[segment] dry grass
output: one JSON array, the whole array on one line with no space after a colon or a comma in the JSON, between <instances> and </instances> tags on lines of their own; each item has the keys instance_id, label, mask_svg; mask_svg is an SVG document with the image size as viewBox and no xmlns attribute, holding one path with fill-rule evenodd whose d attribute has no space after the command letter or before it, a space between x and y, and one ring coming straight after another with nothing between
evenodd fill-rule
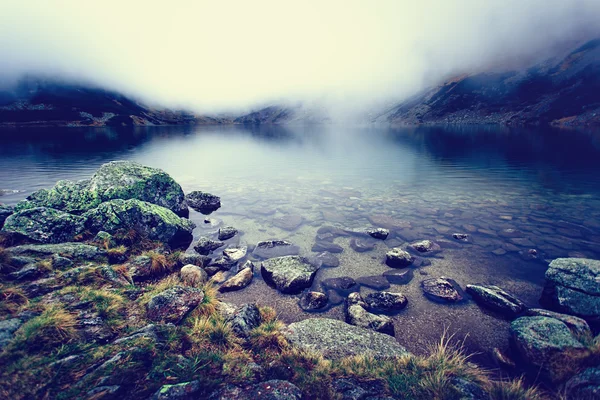
<instances>
[{"instance_id":1,"label":"dry grass","mask_svg":"<svg viewBox=\"0 0 600 400\"><path fill-rule=\"evenodd\" d=\"M29 300L22 290L18 288L0 288L0 314L6 313L10 314L14 314L20 311L29 304Z\"/></svg>"},{"instance_id":2,"label":"dry grass","mask_svg":"<svg viewBox=\"0 0 600 400\"><path fill-rule=\"evenodd\" d=\"M527 387L522 377L517 379L502 381L494 381L489 384L487 388L491 400L543 400L548 399L535 387Z\"/></svg>"},{"instance_id":3,"label":"dry grass","mask_svg":"<svg viewBox=\"0 0 600 400\"><path fill-rule=\"evenodd\" d=\"M194 317L209 317L213 315L217 312L217 308L219 301L217 297L218 293L218 289L213 283L209 281L202 288L204 293L204 297L201 303L192 311L191 316Z\"/></svg>"},{"instance_id":4,"label":"dry grass","mask_svg":"<svg viewBox=\"0 0 600 400\"><path fill-rule=\"evenodd\" d=\"M21 326L16 335L17 342L26 345L28 351L44 350L48 350L64 344L72 342L78 338L76 327L76 319L74 315L57 306L53 306L48 308L39 316L32 319Z\"/></svg>"}]
</instances>

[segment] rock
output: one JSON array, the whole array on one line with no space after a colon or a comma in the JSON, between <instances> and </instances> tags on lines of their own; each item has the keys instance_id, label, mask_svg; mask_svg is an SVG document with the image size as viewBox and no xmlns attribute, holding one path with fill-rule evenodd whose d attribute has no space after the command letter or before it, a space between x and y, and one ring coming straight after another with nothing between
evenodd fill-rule
<instances>
[{"instance_id":1,"label":"rock","mask_svg":"<svg viewBox=\"0 0 600 400\"><path fill-rule=\"evenodd\" d=\"M252 330L260 325L262 321L261 315L257 305L253 303L245 304L239 307L234 307L226 312L224 316L225 320L230 323L235 334L243 338L247 338Z\"/></svg>"},{"instance_id":2,"label":"rock","mask_svg":"<svg viewBox=\"0 0 600 400\"><path fill-rule=\"evenodd\" d=\"M0 351L8 345L14 336L14 334L19 328L23 323L20 318L13 318L0 321Z\"/></svg>"},{"instance_id":3,"label":"rock","mask_svg":"<svg viewBox=\"0 0 600 400\"><path fill-rule=\"evenodd\" d=\"M349 277L338 277L336 278L329 278L322 280L321 284L325 290L334 290L342 295L346 295L352 292L355 292L359 290L359 287L357 283L353 278Z\"/></svg>"},{"instance_id":4,"label":"rock","mask_svg":"<svg viewBox=\"0 0 600 400\"><path fill-rule=\"evenodd\" d=\"M201 385L199 381L195 380L194 381L186 382L170 385L163 385L149 400L168 400L172 399L179 400L187 400L190 396L194 395L201 390Z\"/></svg>"},{"instance_id":5,"label":"rock","mask_svg":"<svg viewBox=\"0 0 600 400\"><path fill-rule=\"evenodd\" d=\"M332 268L339 267L340 263L339 259L333 254L328 252L323 252L315 256L315 260L323 267Z\"/></svg>"},{"instance_id":6,"label":"rock","mask_svg":"<svg viewBox=\"0 0 600 400\"><path fill-rule=\"evenodd\" d=\"M467 285L466 290L480 306L487 308L500 313L510 318L514 318L525 311L526 307L524 303L515 297L496 286L490 285Z\"/></svg>"},{"instance_id":7,"label":"rock","mask_svg":"<svg viewBox=\"0 0 600 400\"><path fill-rule=\"evenodd\" d=\"M513 238L520 237L522 234L522 232L512 228L508 228L500 231L498 233L499 236L507 238Z\"/></svg>"},{"instance_id":8,"label":"rock","mask_svg":"<svg viewBox=\"0 0 600 400\"><path fill-rule=\"evenodd\" d=\"M360 277L356 279L356 282L361 285L367 287L377 290L384 290L390 288L390 283L384 276L380 275L375 275L371 276Z\"/></svg>"},{"instance_id":9,"label":"rock","mask_svg":"<svg viewBox=\"0 0 600 400\"><path fill-rule=\"evenodd\" d=\"M27 199L17 205L18 210L40 206L54 208L72 213L79 214L95 208L104 202L116 199L130 200L135 199L158 205L168 209L178 215L183 216L187 215L187 208L184 203L184 195L180 186L167 174L162 170L145 166L129 161L115 161L102 165L90 180L76 182L60 181L50 190L43 189L32 194Z\"/></svg>"},{"instance_id":10,"label":"rock","mask_svg":"<svg viewBox=\"0 0 600 400\"><path fill-rule=\"evenodd\" d=\"M380 400L385 399L382 397L386 390L386 384L384 379L366 379L363 381L353 378L342 378L333 380L332 385L331 384L333 390L337 395L340 400L357 400L361 399L376 400Z\"/></svg>"},{"instance_id":11,"label":"rock","mask_svg":"<svg viewBox=\"0 0 600 400\"><path fill-rule=\"evenodd\" d=\"M252 254L256 258L261 259L265 259L299 254L299 247L287 241L283 240L269 240L267 241L262 241L257 244Z\"/></svg>"},{"instance_id":12,"label":"rock","mask_svg":"<svg viewBox=\"0 0 600 400\"><path fill-rule=\"evenodd\" d=\"M152 297L146 307L148 318L154 321L158 321L169 322L177 324L204 299L204 295L203 291L199 289L181 286L175 286Z\"/></svg>"},{"instance_id":13,"label":"rock","mask_svg":"<svg viewBox=\"0 0 600 400\"><path fill-rule=\"evenodd\" d=\"M86 212L83 216L87 219L85 227L93 232L97 232L101 230L113 233L121 229L136 229L147 238L169 244L172 248L187 248L193 239L192 234L195 224L187 219L181 218L168 209L154 204L134 199L129 200L112 200L101 204L96 208Z\"/></svg>"},{"instance_id":14,"label":"rock","mask_svg":"<svg viewBox=\"0 0 600 400\"><path fill-rule=\"evenodd\" d=\"M394 327L393 322L389 317L372 314L366 310L367 305L359 294L355 292L350 294L346 300L345 315L346 322L352 325L372 330L394 336Z\"/></svg>"},{"instance_id":15,"label":"rock","mask_svg":"<svg viewBox=\"0 0 600 400\"><path fill-rule=\"evenodd\" d=\"M10 279L13 279L19 281L29 280L33 280L44 277L48 276L51 272L52 268L44 263L31 263L33 264L28 264L17 271L13 272L8 275Z\"/></svg>"},{"instance_id":16,"label":"rock","mask_svg":"<svg viewBox=\"0 0 600 400\"><path fill-rule=\"evenodd\" d=\"M393 268L404 268L409 266L413 263L414 259L408 252L399 248L394 248L386 253L386 264Z\"/></svg>"},{"instance_id":17,"label":"rock","mask_svg":"<svg viewBox=\"0 0 600 400\"><path fill-rule=\"evenodd\" d=\"M312 291L309 291L302 294L299 300L299 307L305 311L312 311L321 309L327 306L328 302L328 296L324 293Z\"/></svg>"},{"instance_id":18,"label":"rock","mask_svg":"<svg viewBox=\"0 0 600 400\"><path fill-rule=\"evenodd\" d=\"M180 277L183 284L192 287L196 287L206 282L208 278L207 273L201 268L195 265L189 264L181 268L180 273Z\"/></svg>"},{"instance_id":19,"label":"rock","mask_svg":"<svg viewBox=\"0 0 600 400\"><path fill-rule=\"evenodd\" d=\"M117 339L112 343L119 344L124 342L141 338L145 338L150 340L158 344L160 344L159 342L167 338L177 330L176 325L170 324L161 324L157 325L153 324L149 324L138 330L134 332L128 336Z\"/></svg>"},{"instance_id":20,"label":"rock","mask_svg":"<svg viewBox=\"0 0 600 400\"><path fill-rule=\"evenodd\" d=\"M220 292L224 292L240 290L244 288L250 284L252 280L253 276L253 272L252 268L246 267L230 278L221 285L219 289Z\"/></svg>"},{"instance_id":21,"label":"rock","mask_svg":"<svg viewBox=\"0 0 600 400\"><path fill-rule=\"evenodd\" d=\"M441 247L436 243L430 240L422 240L415 242L411 243L408 247L413 250L421 254L431 255L437 253L441 251Z\"/></svg>"},{"instance_id":22,"label":"rock","mask_svg":"<svg viewBox=\"0 0 600 400\"><path fill-rule=\"evenodd\" d=\"M239 261L245 257L247 253L247 246L239 246L241 247L236 247L226 248L223 252L224 257L228 259L230 261L234 263Z\"/></svg>"},{"instance_id":23,"label":"rock","mask_svg":"<svg viewBox=\"0 0 600 400\"><path fill-rule=\"evenodd\" d=\"M366 232L368 235L376 239L383 240L384 240L388 237L389 233L390 233L388 229L380 228L375 228L371 229L367 229Z\"/></svg>"},{"instance_id":24,"label":"rock","mask_svg":"<svg viewBox=\"0 0 600 400\"><path fill-rule=\"evenodd\" d=\"M290 324L283 332L286 338L295 346L303 350L320 352L325 357L333 359L340 359L345 357L361 355L382 359L407 356L408 352L391 336L347 324L338 320L319 318L313 318Z\"/></svg>"},{"instance_id":25,"label":"rock","mask_svg":"<svg viewBox=\"0 0 600 400\"><path fill-rule=\"evenodd\" d=\"M210 267L215 267L219 269L217 270L227 271L231 270L235 265L235 262L233 262L227 258L225 257L218 257L211 262Z\"/></svg>"},{"instance_id":26,"label":"rock","mask_svg":"<svg viewBox=\"0 0 600 400\"><path fill-rule=\"evenodd\" d=\"M261 263L261 273L266 282L275 287L283 293L292 294L300 293L303 289L310 287L316 274L318 267L311 264L305 259L298 256L285 256L266 260Z\"/></svg>"},{"instance_id":27,"label":"rock","mask_svg":"<svg viewBox=\"0 0 600 400\"><path fill-rule=\"evenodd\" d=\"M7 218L14 213L14 212L13 208L0 203L0 229L2 228L6 219Z\"/></svg>"},{"instance_id":28,"label":"rock","mask_svg":"<svg viewBox=\"0 0 600 400\"><path fill-rule=\"evenodd\" d=\"M238 232L238 230L233 227L229 226L225 226L227 227L220 228L218 231L218 239L222 241L230 239L235 236Z\"/></svg>"},{"instance_id":29,"label":"rock","mask_svg":"<svg viewBox=\"0 0 600 400\"><path fill-rule=\"evenodd\" d=\"M390 216L382 215L372 215L368 217L370 223L376 226L391 230L398 230L412 227L411 223L407 221L401 220Z\"/></svg>"},{"instance_id":30,"label":"rock","mask_svg":"<svg viewBox=\"0 0 600 400\"><path fill-rule=\"evenodd\" d=\"M521 317L512 322L510 328L510 338L511 344L528 369L534 374L539 374L544 378L553 381L559 381L563 379L561 368L564 372L563 362L567 362L567 353L570 360L577 358L584 358L590 351L574 337L567 325L557 319L539 316L534 317Z\"/></svg>"},{"instance_id":31,"label":"rock","mask_svg":"<svg viewBox=\"0 0 600 400\"><path fill-rule=\"evenodd\" d=\"M52 268L58 270L64 270L72 268L74 266L73 262L69 258L63 257L57 254L53 254L52 257Z\"/></svg>"},{"instance_id":32,"label":"rock","mask_svg":"<svg viewBox=\"0 0 600 400\"><path fill-rule=\"evenodd\" d=\"M501 367L507 369L514 369L516 366L515 362L502 351L498 348L493 348L492 351L492 357L497 364Z\"/></svg>"},{"instance_id":33,"label":"rock","mask_svg":"<svg viewBox=\"0 0 600 400\"><path fill-rule=\"evenodd\" d=\"M202 255L207 255L225 244L224 242L218 241L213 240L206 237L200 237L194 245L194 250Z\"/></svg>"},{"instance_id":34,"label":"rock","mask_svg":"<svg viewBox=\"0 0 600 400\"><path fill-rule=\"evenodd\" d=\"M197 191L193 191L185 195L185 200L188 206L197 211L203 214L207 215L215 211L221 207L220 199L219 197L205 192Z\"/></svg>"},{"instance_id":35,"label":"rock","mask_svg":"<svg viewBox=\"0 0 600 400\"><path fill-rule=\"evenodd\" d=\"M552 261L545 275L546 280L540 303L546 307L564 313L576 315L588 320L600 320L600 261L596 260L576 258L559 258Z\"/></svg>"},{"instance_id":36,"label":"rock","mask_svg":"<svg viewBox=\"0 0 600 400\"><path fill-rule=\"evenodd\" d=\"M292 231L298 228L303 222L303 217L299 215L284 215L286 216L278 217L273 219L273 225L287 231Z\"/></svg>"},{"instance_id":37,"label":"rock","mask_svg":"<svg viewBox=\"0 0 600 400\"><path fill-rule=\"evenodd\" d=\"M399 293L387 292L379 292L371 293L366 296L364 300L368 307L368 311L381 312L391 312L398 311L403 309L407 306L408 302L407 298L403 294Z\"/></svg>"},{"instance_id":38,"label":"rock","mask_svg":"<svg viewBox=\"0 0 600 400\"><path fill-rule=\"evenodd\" d=\"M589 368L568 380L565 385L564 392L569 395L569 399L590 400L595 400L600 399L600 368L595 367L593 368Z\"/></svg>"},{"instance_id":39,"label":"rock","mask_svg":"<svg viewBox=\"0 0 600 400\"><path fill-rule=\"evenodd\" d=\"M455 239L460 241L467 242L469 239L469 235L464 233L453 233L452 236Z\"/></svg>"},{"instance_id":40,"label":"rock","mask_svg":"<svg viewBox=\"0 0 600 400\"><path fill-rule=\"evenodd\" d=\"M193 253L183 253L179 256L178 261L179 265L184 266L189 264L194 265L199 267L203 267L209 264L210 260L208 257L201 255Z\"/></svg>"},{"instance_id":41,"label":"rock","mask_svg":"<svg viewBox=\"0 0 600 400\"><path fill-rule=\"evenodd\" d=\"M569 315L555 312L543 309L534 308L526 310L526 315L531 316L540 316L552 318L559 320L565 324L572 331L574 335L578 337L587 336L591 337L592 333L590 328L588 324L584 319Z\"/></svg>"},{"instance_id":42,"label":"rock","mask_svg":"<svg viewBox=\"0 0 600 400\"><path fill-rule=\"evenodd\" d=\"M501 248L498 248L492 251L492 252L494 255L501 256L506 254L507 252L507 251Z\"/></svg>"},{"instance_id":43,"label":"rock","mask_svg":"<svg viewBox=\"0 0 600 400\"><path fill-rule=\"evenodd\" d=\"M322 252L339 253L343 252L343 248L339 245L331 242L323 241L317 241L313 246L310 251L317 252Z\"/></svg>"},{"instance_id":44,"label":"rock","mask_svg":"<svg viewBox=\"0 0 600 400\"><path fill-rule=\"evenodd\" d=\"M350 241L350 247L357 252L366 252L374 250L375 246L374 244L365 242L365 241L356 238L352 238Z\"/></svg>"},{"instance_id":45,"label":"rock","mask_svg":"<svg viewBox=\"0 0 600 400\"><path fill-rule=\"evenodd\" d=\"M384 272L383 275L390 283L403 285L409 283L413 279L414 275L412 269L405 268L407 269L397 269Z\"/></svg>"},{"instance_id":46,"label":"rock","mask_svg":"<svg viewBox=\"0 0 600 400\"><path fill-rule=\"evenodd\" d=\"M458 285L454 281L444 278L432 278L421 281L421 287L425 295L429 298L435 301L448 302L456 302L464 299L457 289Z\"/></svg>"},{"instance_id":47,"label":"rock","mask_svg":"<svg viewBox=\"0 0 600 400\"><path fill-rule=\"evenodd\" d=\"M32 299L36 297L41 296L54 291L62 289L66 285L59 283L57 279L52 277L53 278L46 278L37 280L28 284L22 286L23 290L28 298Z\"/></svg>"},{"instance_id":48,"label":"rock","mask_svg":"<svg viewBox=\"0 0 600 400\"><path fill-rule=\"evenodd\" d=\"M243 389L233 385L227 385L219 389L208 397L209 400L298 400L302 399L302 392L298 387L288 381L278 380L272 380L264 382L258 383Z\"/></svg>"},{"instance_id":49,"label":"rock","mask_svg":"<svg viewBox=\"0 0 600 400\"><path fill-rule=\"evenodd\" d=\"M29 256L43 258L56 254L60 254L62 257L66 257L72 260L89 261L103 261L107 256L106 251L97 247L81 243L62 243L58 244L46 244L42 245L34 244L11 247L5 250L9 254L13 257L20 256Z\"/></svg>"},{"instance_id":50,"label":"rock","mask_svg":"<svg viewBox=\"0 0 600 400\"><path fill-rule=\"evenodd\" d=\"M55 243L68 242L74 240L75 236L82 233L85 229L85 218L49 208L42 207L38 207L17 212L9 216L5 221L2 232L24 238L39 243Z\"/></svg>"},{"instance_id":51,"label":"rock","mask_svg":"<svg viewBox=\"0 0 600 400\"><path fill-rule=\"evenodd\" d=\"M454 377L450 379L450 384L452 388L458 394L458 398L462 400L489 400L490 396L486 392L480 385L472 381L462 378Z\"/></svg>"}]
</instances>

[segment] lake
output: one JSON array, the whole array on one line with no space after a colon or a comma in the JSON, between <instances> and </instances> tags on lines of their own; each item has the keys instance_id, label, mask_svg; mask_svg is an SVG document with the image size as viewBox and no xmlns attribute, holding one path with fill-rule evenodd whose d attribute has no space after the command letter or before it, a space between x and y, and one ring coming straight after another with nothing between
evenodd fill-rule
<instances>
[{"instance_id":1,"label":"lake","mask_svg":"<svg viewBox=\"0 0 600 400\"><path fill-rule=\"evenodd\" d=\"M385 241L376 241L374 250L358 253L349 246L350 237L337 238L335 242L343 247L338 268L321 268L312 287L318 289L325 278L378 276L390 269L382 262L389 248L425 238L439 243L443 251L428 258L432 265L414 268L412 281L402 285L392 284L389 290L405 293L410 305L394 317L397 340L412 352L420 353L439 338L444 329L464 340L470 351L479 352L478 360L487 363L490 348L507 346L509 322L480 308L470 300L451 305L434 303L423 296L419 283L424 279L444 276L456 280L462 288L471 283L496 284L533 306L538 305L548 261L558 257L600 258L600 132L555 130L549 128L514 129L483 126L397 128L370 126L243 127L239 126L189 127L185 126L126 129L86 128L0 130L0 189L20 191L0 196L0 201L12 205L37 189L50 187L59 179L88 179L99 166L107 161L125 159L164 169L187 191L202 190L221 196L222 208L210 215L213 224L204 224L205 216L192 211L190 218L196 222L195 237L214 230L217 224L231 225L241 230L240 240L250 245L266 239L286 239L301 247L301 255L311 256L317 230L325 225L352 229L384 224L393 232ZM332 307L319 314L306 314L297 305L298 296L284 296L266 285L257 271L255 282L243 290L222 295L226 300L237 303L254 301L275 307L286 323L317 315L343 319L343 306ZM467 233L468 243L453 240L452 233ZM365 294L374 290L363 285L360 292Z\"/></svg>"}]
</instances>

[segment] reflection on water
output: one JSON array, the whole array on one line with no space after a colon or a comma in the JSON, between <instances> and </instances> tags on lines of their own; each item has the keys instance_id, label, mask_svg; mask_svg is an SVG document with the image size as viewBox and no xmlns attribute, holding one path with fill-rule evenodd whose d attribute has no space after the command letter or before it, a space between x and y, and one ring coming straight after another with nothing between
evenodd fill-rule
<instances>
[{"instance_id":1,"label":"reflection on water","mask_svg":"<svg viewBox=\"0 0 600 400\"><path fill-rule=\"evenodd\" d=\"M484 312L471 302L453 305L435 304L424 298L418 284L427 277L448 276L463 286L470 283L493 283L513 292L531 306L537 305L547 261L555 257L580 256L600 259L600 135L596 132L512 129L489 127L438 128L328 127L169 127L121 130L107 129L82 129L7 130L0 132L0 189L18 189L24 192L2 196L1 201L12 204L38 188L51 186L59 179L87 179L102 163L116 159L130 159L166 170L188 191L199 189L220 195L224 206L210 217L241 230L241 241L251 245L268 238L287 239L301 247L302 254L311 255L317 229L325 225L353 228L371 226L375 216L384 216L403 221L386 241L377 242L374 250L358 254L349 245L349 237L334 240L343 247L339 267L320 270L313 288L320 289L322 279L341 276L359 277L380 275L389 269L381 262L388 248L418 239L433 239L444 247L428 266L417 269L411 282L389 288L407 295L410 305L395 318L398 341L418 353L447 326L460 335L470 334L467 343L474 351L486 352L490 347L506 345L508 323ZM224 295L233 302L255 301L275 306L287 322L311 316L299 310L296 296L281 296L258 279L246 289ZM215 229L203 223L204 216L192 212L191 218L197 223L196 237ZM302 224L291 232L275 221L291 216ZM454 232L469 233L470 243L460 243L451 238ZM341 307L332 307L324 315L343 319ZM363 295L373 290L363 285Z\"/></svg>"}]
</instances>

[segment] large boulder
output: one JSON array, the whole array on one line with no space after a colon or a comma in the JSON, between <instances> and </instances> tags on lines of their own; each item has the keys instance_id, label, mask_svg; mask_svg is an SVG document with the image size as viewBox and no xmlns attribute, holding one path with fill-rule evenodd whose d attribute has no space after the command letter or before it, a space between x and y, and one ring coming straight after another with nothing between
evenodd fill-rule
<instances>
[{"instance_id":1,"label":"large boulder","mask_svg":"<svg viewBox=\"0 0 600 400\"><path fill-rule=\"evenodd\" d=\"M312 318L291 324L282 331L285 337L295 346L307 351L317 351L327 358L338 359L350 356L362 355L371 356L380 359L406 356L409 354L393 337L370 330L350 325L338 320L322 318Z\"/></svg>"},{"instance_id":2,"label":"large boulder","mask_svg":"<svg viewBox=\"0 0 600 400\"><path fill-rule=\"evenodd\" d=\"M91 179L77 182L65 181L60 181L51 189L47 190L43 189L34 193L16 206L17 210L42 206L54 208L72 213L79 214L94 208L106 201L117 199L135 199L144 201L164 207L181 216L187 215L187 207L184 202L184 194L180 186L164 171L129 161L113 161L101 166Z\"/></svg>"},{"instance_id":3,"label":"large boulder","mask_svg":"<svg viewBox=\"0 0 600 400\"><path fill-rule=\"evenodd\" d=\"M166 243L173 247L187 247L193 239L192 234L195 224L189 220L178 216L169 209L150 203L134 199L126 200L119 199L105 202L96 208L86 212L83 216L86 220L86 227L95 233L101 230L113 233L121 229L136 229L150 239Z\"/></svg>"},{"instance_id":4,"label":"large boulder","mask_svg":"<svg viewBox=\"0 0 600 400\"><path fill-rule=\"evenodd\" d=\"M13 208L0 203L0 229L2 228L5 221L10 215L14 213L14 212Z\"/></svg>"},{"instance_id":5,"label":"large boulder","mask_svg":"<svg viewBox=\"0 0 600 400\"><path fill-rule=\"evenodd\" d=\"M600 320L600 260L595 260L580 258L559 258L552 261L545 275L545 285L540 303L549 308L564 313L576 315L588 320Z\"/></svg>"},{"instance_id":6,"label":"large boulder","mask_svg":"<svg viewBox=\"0 0 600 400\"><path fill-rule=\"evenodd\" d=\"M568 380L565 385L565 392L569 394L569 399L588 400L595 400L600 399L600 368L596 367L594 368L589 368Z\"/></svg>"},{"instance_id":7,"label":"large boulder","mask_svg":"<svg viewBox=\"0 0 600 400\"><path fill-rule=\"evenodd\" d=\"M295 294L301 292L302 290L311 286L314 278L319 267L312 264L306 259L298 256L285 256L266 260L261 263L261 273L266 282L275 287L283 293L290 294Z\"/></svg>"},{"instance_id":8,"label":"large boulder","mask_svg":"<svg viewBox=\"0 0 600 400\"><path fill-rule=\"evenodd\" d=\"M291 255L299 255L299 247L287 241L283 240L268 240L264 241L258 242L252 254L255 258L264 259L286 256Z\"/></svg>"},{"instance_id":9,"label":"large boulder","mask_svg":"<svg viewBox=\"0 0 600 400\"><path fill-rule=\"evenodd\" d=\"M72 241L76 235L81 234L85 229L85 218L79 216L66 213L55 209L43 207L38 207L21 211L11 215L7 218L2 229L3 232L20 237L25 238L31 241L42 243L56 243Z\"/></svg>"},{"instance_id":10,"label":"large boulder","mask_svg":"<svg viewBox=\"0 0 600 400\"><path fill-rule=\"evenodd\" d=\"M500 313L510 318L513 318L525 311L526 307L522 301L498 287L491 285L467 285L466 290L480 306L487 308Z\"/></svg>"},{"instance_id":11,"label":"large boulder","mask_svg":"<svg viewBox=\"0 0 600 400\"><path fill-rule=\"evenodd\" d=\"M150 320L157 322L178 323L204 299L204 293L201 289L181 286L175 286L152 297L146 306L147 310L147 315Z\"/></svg>"},{"instance_id":12,"label":"large boulder","mask_svg":"<svg viewBox=\"0 0 600 400\"><path fill-rule=\"evenodd\" d=\"M540 373L542 378L554 381L559 381L565 378L563 364L584 358L589 354L589 350L575 338L568 326L560 320L541 316L521 317L512 322L510 328L510 342L527 369L536 374Z\"/></svg>"},{"instance_id":13,"label":"large boulder","mask_svg":"<svg viewBox=\"0 0 600 400\"><path fill-rule=\"evenodd\" d=\"M108 256L106 251L95 246L74 242L66 242L68 243L50 244L31 244L12 247L5 250L13 257L24 257L45 258L57 254L73 260L92 261L102 261Z\"/></svg>"},{"instance_id":14,"label":"large boulder","mask_svg":"<svg viewBox=\"0 0 600 400\"><path fill-rule=\"evenodd\" d=\"M572 332L578 337L589 336L587 337L592 337L592 332L589 325L584 319L574 316L566 314L563 314L543 309L533 308L527 310L526 313L527 316L542 316L556 319L562 322L567 325Z\"/></svg>"}]
</instances>

